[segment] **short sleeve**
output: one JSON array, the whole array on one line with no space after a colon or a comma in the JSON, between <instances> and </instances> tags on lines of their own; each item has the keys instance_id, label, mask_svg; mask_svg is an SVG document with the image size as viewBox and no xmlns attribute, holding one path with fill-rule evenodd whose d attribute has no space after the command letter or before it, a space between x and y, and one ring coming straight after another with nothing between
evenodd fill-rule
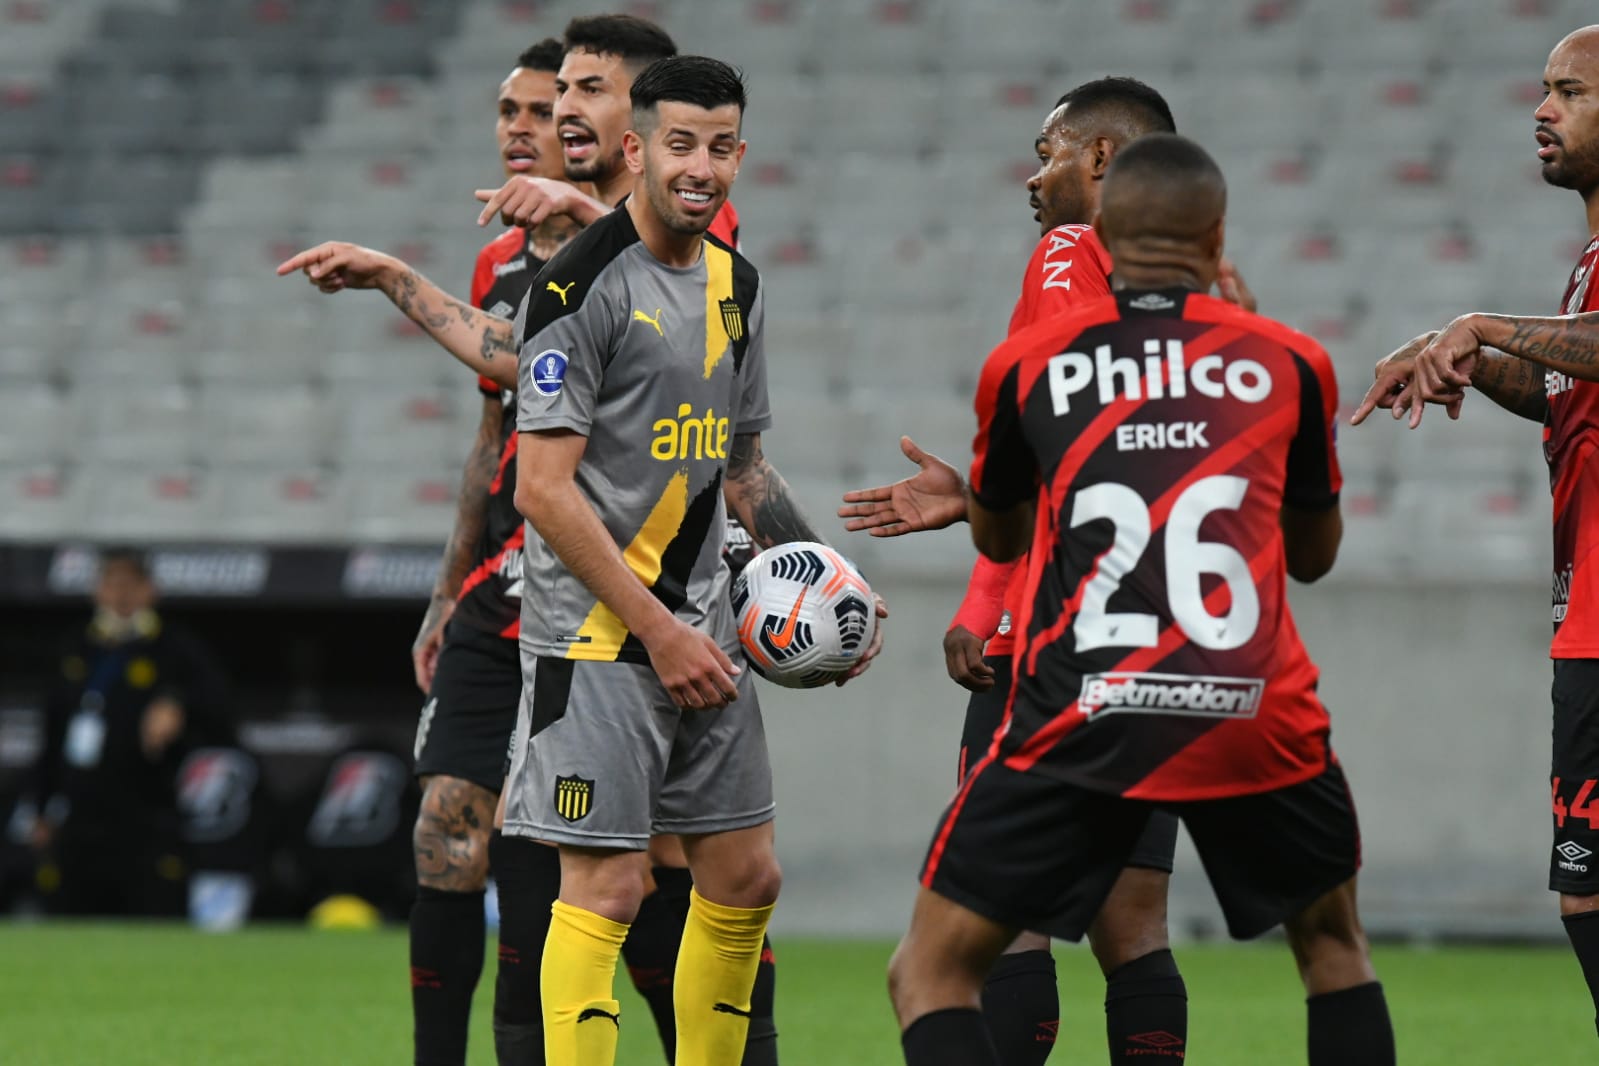
<instances>
[{"instance_id":1,"label":"short sleeve","mask_svg":"<svg viewBox=\"0 0 1599 1066\"><path fill-rule=\"evenodd\" d=\"M1314 511L1327 510L1337 504L1342 482L1336 451L1336 437L1338 402L1336 380L1330 359L1319 346L1304 353L1292 352L1297 372L1299 388L1299 420L1297 432L1289 447L1283 498L1284 504L1301 510Z\"/></svg>"},{"instance_id":2,"label":"short sleeve","mask_svg":"<svg viewBox=\"0 0 1599 1066\"><path fill-rule=\"evenodd\" d=\"M1008 510L1034 498L1037 494L1038 470L1036 457L1024 434L1018 393L1021 367L1014 345L1007 343L996 349L985 364L976 399L978 430L974 443L974 457L969 481L973 497L985 508L992 511Z\"/></svg>"},{"instance_id":3,"label":"short sleeve","mask_svg":"<svg viewBox=\"0 0 1599 1066\"><path fill-rule=\"evenodd\" d=\"M563 308L559 301L531 290L513 324L514 335L524 338L518 358L518 430L525 431L568 429L588 435L613 333L615 316L604 293L596 287L588 290L575 308Z\"/></svg>"},{"instance_id":4,"label":"short sleeve","mask_svg":"<svg viewBox=\"0 0 1599 1066\"><path fill-rule=\"evenodd\" d=\"M751 307L748 344L738 372L741 379L738 406L734 423L734 434L748 434L766 431L773 424L768 393L766 355L764 347L764 289L757 292Z\"/></svg>"},{"instance_id":5,"label":"short sleeve","mask_svg":"<svg viewBox=\"0 0 1599 1066\"><path fill-rule=\"evenodd\" d=\"M1044 235L1035 249L1026 269L1021 292L1010 322L1010 335L1055 315L1078 308L1110 294L1110 259L1090 226L1060 226Z\"/></svg>"}]
</instances>

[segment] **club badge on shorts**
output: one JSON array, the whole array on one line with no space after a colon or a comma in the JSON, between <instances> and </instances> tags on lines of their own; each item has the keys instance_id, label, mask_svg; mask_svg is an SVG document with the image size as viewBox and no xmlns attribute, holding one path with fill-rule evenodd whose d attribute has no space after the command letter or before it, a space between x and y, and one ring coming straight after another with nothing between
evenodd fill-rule
<instances>
[{"instance_id":1,"label":"club badge on shorts","mask_svg":"<svg viewBox=\"0 0 1599 1066\"><path fill-rule=\"evenodd\" d=\"M591 810L595 781L578 777L557 776L555 784L554 793L554 803L557 813L568 822L576 822L586 816Z\"/></svg>"}]
</instances>

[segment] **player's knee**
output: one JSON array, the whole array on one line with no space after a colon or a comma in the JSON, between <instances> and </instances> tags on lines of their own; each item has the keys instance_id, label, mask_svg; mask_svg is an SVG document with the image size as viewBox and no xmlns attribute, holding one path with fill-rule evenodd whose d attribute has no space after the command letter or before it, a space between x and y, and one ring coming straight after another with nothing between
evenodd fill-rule
<instances>
[{"instance_id":1,"label":"player's knee","mask_svg":"<svg viewBox=\"0 0 1599 1066\"><path fill-rule=\"evenodd\" d=\"M778 900L782 882L782 870L774 854L753 856L733 881L733 887L729 894L735 900L733 905L749 908L770 906Z\"/></svg>"},{"instance_id":2,"label":"player's knee","mask_svg":"<svg viewBox=\"0 0 1599 1066\"><path fill-rule=\"evenodd\" d=\"M1167 923L1167 888L1170 876L1162 871L1130 867L1123 872L1089 930L1090 946L1103 972L1107 975L1130 962L1170 947Z\"/></svg>"},{"instance_id":3,"label":"player's knee","mask_svg":"<svg viewBox=\"0 0 1599 1066\"><path fill-rule=\"evenodd\" d=\"M1354 963L1363 964L1369 953L1368 943L1358 917L1352 881L1328 893L1285 922L1285 931L1301 971L1307 973L1315 969Z\"/></svg>"},{"instance_id":4,"label":"player's knee","mask_svg":"<svg viewBox=\"0 0 1599 1066\"><path fill-rule=\"evenodd\" d=\"M490 823L486 810L479 810L474 797L461 795L467 790L478 788L462 782L436 784L440 779L429 780L413 829L412 840L417 878L420 885L445 891L477 891L485 887L489 866L488 848Z\"/></svg>"}]
</instances>

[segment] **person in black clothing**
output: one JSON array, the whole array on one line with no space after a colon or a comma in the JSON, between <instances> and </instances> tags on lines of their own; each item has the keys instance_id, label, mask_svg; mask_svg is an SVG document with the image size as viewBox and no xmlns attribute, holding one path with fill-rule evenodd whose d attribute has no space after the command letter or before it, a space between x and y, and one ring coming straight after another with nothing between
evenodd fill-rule
<instances>
[{"instance_id":1,"label":"person in black clothing","mask_svg":"<svg viewBox=\"0 0 1599 1066\"><path fill-rule=\"evenodd\" d=\"M219 743L229 739L221 720L225 684L220 668L199 641L164 622L156 610L156 590L141 555L124 549L104 552L89 625L72 642L61 659L57 683L46 704L45 743L33 772L32 789L41 809L31 840L39 856L38 883L47 909L57 914L182 916L186 905L186 876L180 848L176 785L178 767L196 739Z\"/></svg>"}]
</instances>

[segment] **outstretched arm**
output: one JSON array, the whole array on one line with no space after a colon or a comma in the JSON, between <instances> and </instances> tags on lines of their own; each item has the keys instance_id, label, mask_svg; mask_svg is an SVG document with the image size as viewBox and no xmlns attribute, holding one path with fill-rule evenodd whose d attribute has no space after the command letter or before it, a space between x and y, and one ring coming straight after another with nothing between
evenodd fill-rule
<instances>
[{"instance_id":1,"label":"outstretched arm","mask_svg":"<svg viewBox=\"0 0 1599 1066\"><path fill-rule=\"evenodd\" d=\"M343 242L327 242L291 257L276 268L280 277L302 269L311 282L327 294L349 289L378 289L449 352L470 369L508 389L517 388L517 347L511 322L478 309L446 293L403 261L375 250Z\"/></svg>"},{"instance_id":2,"label":"outstretched arm","mask_svg":"<svg viewBox=\"0 0 1599 1066\"><path fill-rule=\"evenodd\" d=\"M846 492L838 512L849 531L867 530L873 537L892 537L918 531L941 529L967 518L965 481L954 466L934 455L924 452L907 436L900 440L902 453L920 468L918 473L890 485Z\"/></svg>"}]
</instances>

